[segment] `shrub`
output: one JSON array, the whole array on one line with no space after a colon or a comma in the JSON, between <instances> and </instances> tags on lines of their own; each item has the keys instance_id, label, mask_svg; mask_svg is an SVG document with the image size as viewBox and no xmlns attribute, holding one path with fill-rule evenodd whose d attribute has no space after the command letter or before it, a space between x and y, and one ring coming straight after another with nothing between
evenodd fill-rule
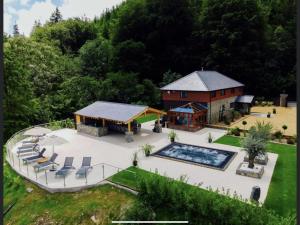
<instances>
[{"instance_id":1,"label":"shrub","mask_svg":"<svg viewBox=\"0 0 300 225\"><path fill-rule=\"evenodd\" d=\"M280 131L276 131L275 133L274 131L273 137L274 135L275 139L277 139L281 140L283 136L282 132Z\"/></svg>"},{"instance_id":2,"label":"shrub","mask_svg":"<svg viewBox=\"0 0 300 225\"><path fill-rule=\"evenodd\" d=\"M234 112L233 110L233 115L234 119L239 119L241 117L241 113L235 110Z\"/></svg>"},{"instance_id":3,"label":"shrub","mask_svg":"<svg viewBox=\"0 0 300 225\"><path fill-rule=\"evenodd\" d=\"M240 132L241 132L240 128L236 127L231 129L231 134L236 136L240 136Z\"/></svg>"},{"instance_id":4,"label":"shrub","mask_svg":"<svg viewBox=\"0 0 300 225\"><path fill-rule=\"evenodd\" d=\"M230 125L231 124L230 120L226 117L225 116L224 121L225 125Z\"/></svg>"},{"instance_id":5,"label":"shrub","mask_svg":"<svg viewBox=\"0 0 300 225\"><path fill-rule=\"evenodd\" d=\"M273 108L273 114L276 114L276 108Z\"/></svg>"},{"instance_id":6,"label":"shrub","mask_svg":"<svg viewBox=\"0 0 300 225\"><path fill-rule=\"evenodd\" d=\"M269 111L267 114L267 118L270 118L271 117L271 113Z\"/></svg>"},{"instance_id":7,"label":"shrub","mask_svg":"<svg viewBox=\"0 0 300 225\"><path fill-rule=\"evenodd\" d=\"M263 207L258 207L252 204L247 204L237 197L233 198L226 196L225 190L223 196L215 192L204 190L194 186L189 185L183 182L153 174L153 175L139 178L139 186L138 203L134 204L133 205L124 216L124 220L145 220L149 219L162 220L166 218L174 220L188 220L190 224L194 225L215 224L233 225L246 224L267 225L276 224L284 224L285 220L274 213Z\"/></svg>"},{"instance_id":8,"label":"shrub","mask_svg":"<svg viewBox=\"0 0 300 225\"><path fill-rule=\"evenodd\" d=\"M256 100L255 103L256 107L257 106L261 103L260 102Z\"/></svg>"},{"instance_id":9,"label":"shrub","mask_svg":"<svg viewBox=\"0 0 300 225\"><path fill-rule=\"evenodd\" d=\"M263 107L267 105L267 102L263 101L261 102L261 106L263 106Z\"/></svg>"},{"instance_id":10,"label":"shrub","mask_svg":"<svg viewBox=\"0 0 300 225\"><path fill-rule=\"evenodd\" d=\"M289 144L294 145L295 143L295 139L291 137L292 138L288 138L287 140L287 144Z\"/></svg>"},{"instance_id":11,"label":"shrub","mask_svg":"<svg viewBox=\"0 0 300 225\"><path fill-rule=\"evenodd\" d=\"M267 106L272 106L273 104L272 100L271 102L270 100L268 103L267 101Z\"/></svg>"}]
</instances>

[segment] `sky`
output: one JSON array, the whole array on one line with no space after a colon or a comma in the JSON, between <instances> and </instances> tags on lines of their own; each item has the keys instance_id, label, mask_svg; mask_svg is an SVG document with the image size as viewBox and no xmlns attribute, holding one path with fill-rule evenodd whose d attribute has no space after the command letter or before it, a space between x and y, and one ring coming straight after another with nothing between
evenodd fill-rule
<instances>
[{"instance_id":1,"label":"sky","mask_svg":"<svg viewBox=\"0 0 300 225\"><path fill-rule=\"evenodd\" d=\"M19 32L25 36L29 36L33 25L35 20L39 20L43 25L50 17L52 12L58 7L64 19L75 17L86 17L92 19L96 16L100 16L105 9L110 8L121 3L124 0L4 0L4 32L10 34L12 33L13 25L17 24L19 28Z\"/></svg>"}]
</instances>

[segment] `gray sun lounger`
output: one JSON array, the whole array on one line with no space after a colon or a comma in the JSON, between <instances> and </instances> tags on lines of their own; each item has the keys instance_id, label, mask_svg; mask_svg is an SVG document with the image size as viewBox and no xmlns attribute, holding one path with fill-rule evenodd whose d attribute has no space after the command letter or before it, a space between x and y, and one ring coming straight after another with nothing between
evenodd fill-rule
<instances>
[{"instance_id":1,"label":"gray sun lounger","mask_svg":"<svg viewBox=\"0 0 300 225\"><path fill-rule=\"evenodd\" d=\"M23 163L27 163L26 164L38 161L39 159L46 158L42 155L45 153L46 149L47 148L43 148L39 154L37 155L21 159L23 160Z\"/></svg>"},{"instance_id":2,"label":"gray sun lounger","mask_svg":"<svg viewBox=\"0 0 300 225\"><path fill-rule=\"evenodd\" d=\"M29 153L33 153L38 152L39 148L39 145L37 144L33 145L35 146L27 147L18 147L17 154L19 156L21 155L19 154Z\"/></svg>"},{"instance_id":3,"label":"gray sun lounger","mask_svg":"<svg viewBox=\"0 0 300 225\"><path fill-rule=\"evenodd\" d=\"M34 170L38 172L41 170L46 169L50 166L54 164L56 164L58 163L55 163L55 159L56 159L58 155L55 153L54 153L49 160L42 163L38 164L34 166Z\"/></svg>"},{"instance_id":4,"label":"gray sun lounger","mask_svg":"<svg viewBox=\"0 0 300 225\"><path fill-rule=\"evenodd\" d=\"M66 157L65 160L63 167L56 172L55 175L58 176L58 175L61 176L66 176L70 171L71 170L76 168L74 166L73 168L73 163L74 157Z\"/></svg>"},{"instance_id":5,"label":"gray sun lounger","mask_svg":"<svg viewBox=\"0 0 300 225\"><path fill-rule=\"evenodd\" d=\"M85 176L89 170L90 169L92 169L91 162L91 157L83 157L82 165L81 166L76 173L76 175L81 176Z\"/></svg>"}]
</instances>

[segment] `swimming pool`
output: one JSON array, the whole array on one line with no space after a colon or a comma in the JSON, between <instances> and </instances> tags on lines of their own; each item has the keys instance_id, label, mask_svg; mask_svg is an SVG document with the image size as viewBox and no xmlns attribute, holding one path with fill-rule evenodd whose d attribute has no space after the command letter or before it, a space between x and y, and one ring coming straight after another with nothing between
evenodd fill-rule
<instances>
[{"instance_id":1,"label":"swimming pool","mask_svg":"<svg viewBox=\"0 0 300 225\"><path fill-rule=\"evenodd\" d=\"M175 142L170 144L158 151L153 154L155 156L172 159L191 163L222 170L226 169L231 161L237 153L236 152L228 151L217 149L192 145Z\"/></svg>"}]
</instances>

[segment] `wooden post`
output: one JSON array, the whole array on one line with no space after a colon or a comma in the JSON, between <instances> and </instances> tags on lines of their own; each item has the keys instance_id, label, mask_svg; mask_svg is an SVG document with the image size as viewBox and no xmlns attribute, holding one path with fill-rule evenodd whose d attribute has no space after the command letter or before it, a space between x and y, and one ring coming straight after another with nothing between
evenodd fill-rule
<instances>
[{"instance_id":1,"label":"wooden post","mask_svg":"<svg viewBox=\"0 0 300 225\"><path fill-rule=\"evenodd\" d=\"M157 114L158 124L159 126L160 124L160 114Z\"/></svg>"},{"instance_id":2,"label":"wooden post","mask_svg":"<svg viewBox=\"0 0 300 225\"><path fill-rule=\"evenodd\" d=\"M102 119L102 126L105 127L105 121L106 120Z\"/></svg>"},{"instance_id":3,"label":"wooden post","mask_svg":"<svg viewBox=\"0 0 300 225\"><path fill-rule=\"evenodd\" d=\"M76 124L79 124L81 122L80 119L80 115L77 115L75 116Z\"/></svg>"},{"instance_id":4,"label":"wooden post","mask_svg":"<svg viewBox=\"0 0 300 225\"><path fill-rule=\"evenodd\" d=\"M131 132L131 122L129 122L128 125L128 132Z\"/></svg>"}]
</instances>

